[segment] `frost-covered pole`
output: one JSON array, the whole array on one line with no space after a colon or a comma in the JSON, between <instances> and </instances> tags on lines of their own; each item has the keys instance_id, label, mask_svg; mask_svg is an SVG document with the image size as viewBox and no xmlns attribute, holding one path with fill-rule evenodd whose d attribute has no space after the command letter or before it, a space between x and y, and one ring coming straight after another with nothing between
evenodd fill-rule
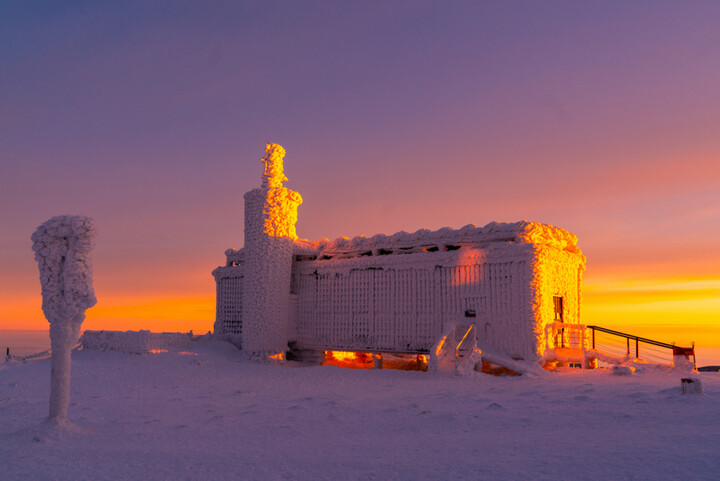
<instances>
[{"instance_id":1,"label":"frost-covered pole","mask_svg":"<svg viewBox=\"0 0 720 481\"><path fill-rule=\"evenodd\" d=\"M71 349L78 340L81 325L85 317L85 310L96 304L93 283L92 267L90 253L94 245L95 227L91 218L80 216L56 216L39 226L32 235L33 249L39 270L42 294L42 306L43 312L50 323L50 334L52 354L51 369L51 390L49 408L49 417L51 421L66 423L70 392Z\"/></svg>"},{"instance_id":2,"label":"frost-covered pole","mask_svg":"<svg viewBox=\"0 0 720 481\"><path fill-rule=\"evenodd\" d=\"M265 359L269 356L282 355L287 348L288 335L289 301L293 245L297 237L295 227L298 206L303 202L299 194L284 187L282 182L287 180L283 172L283 159L286 151L278 144L269 143L266 147L266 155L260 160L265 164L261 187L245 193L245 225L243 303L243 349L250 358Z\"/></svg>"}]
</instances>

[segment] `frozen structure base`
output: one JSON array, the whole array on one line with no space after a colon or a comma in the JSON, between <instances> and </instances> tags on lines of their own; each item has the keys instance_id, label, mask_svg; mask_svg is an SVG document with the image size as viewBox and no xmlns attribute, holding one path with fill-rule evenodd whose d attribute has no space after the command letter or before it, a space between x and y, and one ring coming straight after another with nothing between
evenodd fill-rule
<instances>
[{"instance_id":1,"label":"frozen structure base","mask_svg":"<svg viewBox=\"0 0 720 481\"><path fill-rule=\"evenodd\" d=\"M136 354L142 354L157 350L181 349L189 347L192 340L192 333L155 333L145 330L138 331L85 331L81 338L82 349L89 349L105 351L115 351Z\"/></svg>"},{"instance_id":2,"label":"frozen structure base","mask_svg":"<svg viewBox=\"0 0 720 481\"><path fill-rule=\"evenodd\" d=\"M578 248L576 236L560 228L535 222L491 223L481 227L470 224L460 229L420 230L416 232L311 241L296 238L294 226L301 197L276 182L263 180L263 186L245 195L245 248L226 250L226 263L213 271L217 288L216 334L241 336L243 349L255 357L286 352L290 344L295 351L350 351L406 353L429 353L451 325L473 323L479 345L510 359L543 362L549 347L547 326L554 323L579 324L582 280L586 259ZM274 163L271 169L267 165L281 148L270 143L263 161L277 177L285 178Z\"/></svg>"},{"instance_id":3,"label":"frozen structure base","mask_svg":"<svg viewBox=\"0 0 720 481\"><path fill-rule=\"evenodd\" d=\"M701 380L696 377L691 378L681 378L681 394L703 394L704 392Z\"/></svg>"}]
</instances>

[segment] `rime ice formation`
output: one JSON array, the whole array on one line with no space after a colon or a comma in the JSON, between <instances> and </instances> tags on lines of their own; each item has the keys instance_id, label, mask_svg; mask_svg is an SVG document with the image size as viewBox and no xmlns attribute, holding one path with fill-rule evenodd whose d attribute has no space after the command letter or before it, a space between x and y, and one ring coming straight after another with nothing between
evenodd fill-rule
<instances>
[{"instance_id":1,"label":"rime ice formation","mask_svg":"<svg viewBox=\"0 0 720 481\"><path fill-rule=\"evenodd\" d=\"M545 349L545 325L556 320L554 297L562 297L564 322L579 323L580 287L584 258L577 248L573 235L564 230L536 223L519 222L512 224L491 223L482 228L470 225L457 230L419 231L413 234L402 232L390 236L380 235L369 238L340 239L317 246L316 253L300 255L294 265L293 290L297 296L295 337L300 345L329 349L362 350L363 345L386 351L428 352L448 326L462 320L466 310L477 311L475 320L479 345L521 360L542 359Z\"/></svg>"},{"instance_id":2,"label":"rime ice formation","mask_svg":"<svg viewBox=\"0 0 720 481\"><path fill-rule=\"evenodd\" d=\"M465 311L475 311L474 323L479 346L511 359L544 361L548 350L556 351L555 339L550 339L548 325L563 333L563 324L579 324L582 276L586 261L577 245L577 237L563 229L535 222L493 223L480 227L470 224L458 229L420 230L416 232L311 241L297 238L294 230L300 196L282 187L283 176L280 162L284 151L268 145L263 187L246 193L245 248L226 250L226 265L212 271L217 283L217 305L216 334L243 335L243 348L259 353L285 351L289 340L297 349L421 353L429 353L450 325L465 322Z\"/></svg>"},{"instance_id":3,"label":"rime ice formation","mask_svg":"<svg viewBox=\"0 0 720 481\"><path fill-rule=\"evenodd\" d=\"M95 305L96 301L93 286L92 264L90 258L90 253L94 245L95 228L91 218L80 216L56 216L39 226L32 235L33 249L39 270L42 293L42 309L50 324L50 332L52 355L51 380L51 391L49 407L49 416L52 421L66 422L70 390L70 353L73 346L78 340L81 325L85 317L85 310Z\"/></svg>"},{"instance_id":4,"label":"rime ice formation","mask_svg":"<svg viewBox=\"0 0 720 481\"><path fill-rule=\"evenodd\" d=\"M289 297L293 249L296 236L295 227L298 206L303 202L299 194L284 187L281 183L287 179L283 172L284 149L279 145L270 143L266 147L266 154L262 160L265 166L262 178L262 186L245 194L245 251L244 278L242 283L243 329L242 346L247 356L261 359L284 353L287 348L288 338Z\"/></svg>"}]
</instances>

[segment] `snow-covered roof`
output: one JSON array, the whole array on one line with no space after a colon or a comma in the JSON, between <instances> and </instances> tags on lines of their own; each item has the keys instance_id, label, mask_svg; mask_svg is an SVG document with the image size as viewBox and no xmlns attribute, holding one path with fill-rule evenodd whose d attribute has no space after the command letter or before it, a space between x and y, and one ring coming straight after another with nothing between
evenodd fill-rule
<instances>
[{"instance_id":1,"label":"snow-covered roof","mask_svg":"<svg viewBox=\"0 0 720 481\"><path fill-rule=\"evenodd\" d=\"M401 231L391 235L379 234L371 237L357 236L353 238L341 237L331 241L325 239L313 242L302 239L296 241L296 254L315 255L319 258L326 257L359 255L367 251L386 250L398 251L430 248L437 246L483 246L496 242L528 243L553 246L561 249L580 253L577 247L577 236L563 229L538 222L521 221L513 223L492 222L480 228L474 224L469 224L459 229L444 228L434 231L421 229L413 233Z\"/></svg>"},{"instance_id":2,"label":"snow-covered roof","mask_svg":"<svg viewBox=\"0 0 720 481\"><path fill-rule=\"evenodd\" d=\"M339 257L353 257L380 251L403 252L407 253L449 246L458 247L467 246L484 247L493 243L506 242L522 244L532 244L550 246L575 253L581 253L577 245L577 236L564 229L547 224L522 220L514 223L491 222L481 228L471 223L457 230L446 227L434 231L422 229L412 233L401 231L390 235L378 234L371 237L360 235L353 238L340 237L331 241L327 239L312 241L305 239L295 239L294 255L317 257L317 259ZM228 249L226 253L229 261L243 262L243 250Z\"/></svg>"}]
</instances>

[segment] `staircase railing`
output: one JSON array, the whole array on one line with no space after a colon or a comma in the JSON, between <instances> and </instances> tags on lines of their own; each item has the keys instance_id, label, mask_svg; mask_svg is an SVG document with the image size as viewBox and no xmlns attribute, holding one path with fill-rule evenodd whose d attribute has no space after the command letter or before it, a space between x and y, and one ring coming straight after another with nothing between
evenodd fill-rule
<instances>
[{"instance_id":1,"label":"staircase railing","mask_svg":"<svg viewBox=\"0 0 720 481\"><path fill-rule=\"evenodd\" d=\"M467 327L461 339L457 344L455 351L455 368L456 372L468 356L469 356L477 349L477 337L474 324L462 327ZM463 331L455 331L459 333ZM459 329L462 326L458 326Z\"/></svg>"},{"instance_id":2,"label":"staircase railing","mask_svg":"<svg viewBox=\"0 0 720 481\"><path fill-rule=\"evenodd\" d=\"M642 352L644 360L655 361L665 363L673 363L675 356L692 357L693 366L696 364L694 345L691 347L683 347L677 346L673 343L666 343L597 326L588 325L586 328L591 330L591 338L590 342L593 350L611 351L610 354L620 355L622 351L617 351L624 348L624 355L629 358L630 357L640 358L641 350L641 345L643 348ZM614 343L615 338L624 339L624 342Z\"/></svg>"}]
</instances>

